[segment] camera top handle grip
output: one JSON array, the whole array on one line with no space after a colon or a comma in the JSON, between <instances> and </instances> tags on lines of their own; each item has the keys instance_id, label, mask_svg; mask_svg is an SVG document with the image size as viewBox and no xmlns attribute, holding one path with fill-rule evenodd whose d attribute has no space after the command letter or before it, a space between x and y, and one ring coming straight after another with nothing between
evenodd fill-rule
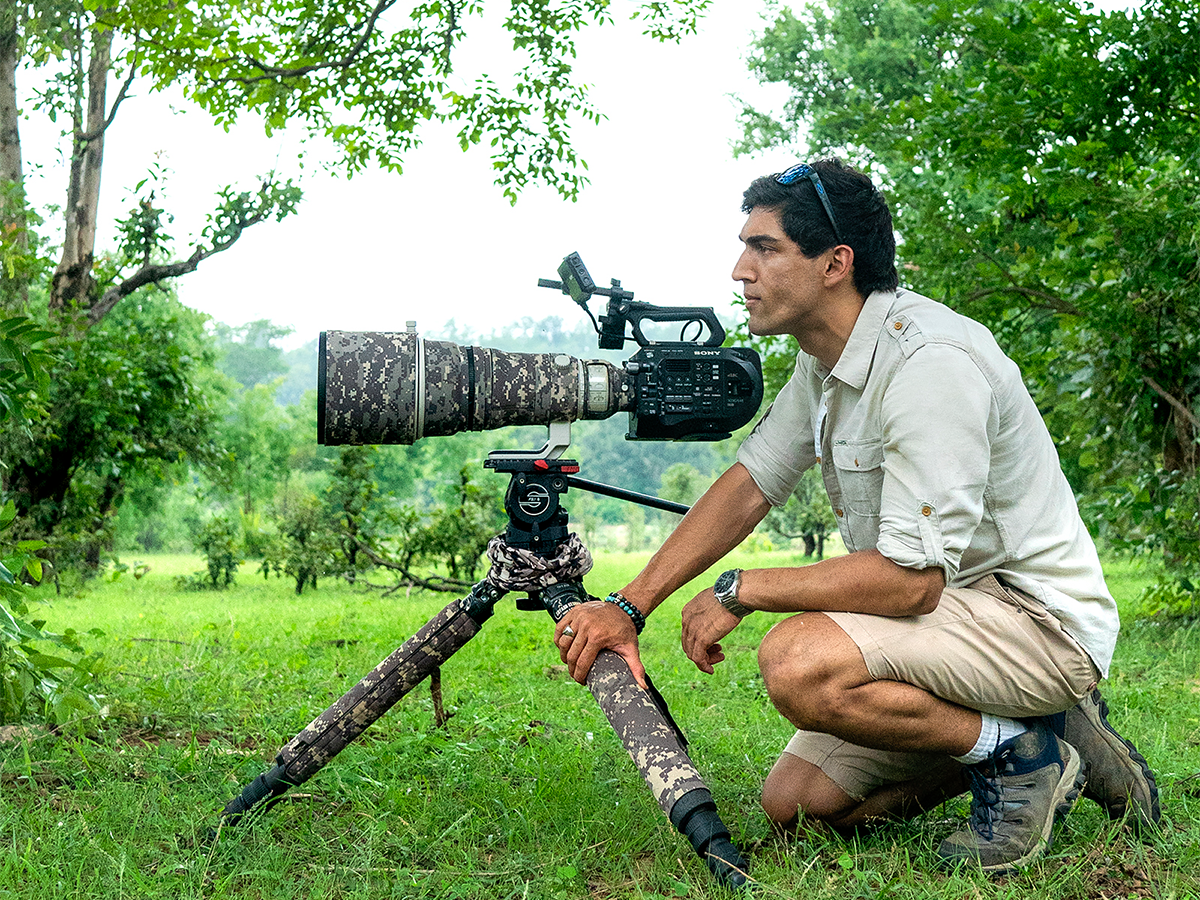
<instances>
[{"instance_id":1,"label":"camera top handle grip","mask_svg":"<svg viewBox=\"0 0 1200 900\"><path fill-rule=\"evenodd\" d=\"M633 292L622 289L620 280L611 279L611 289L597 287L577 251L564 258L558 269L561 280L539 279L538 286L559 290L568 295L592 317L586 301L593 295L607 296L609 300L606 314L601 317L597 329L600 337L599 344L600 349L622 349L628 338L625 332L626 321L631 325L632 337L642 348L652 343L645 335L641 327L642 321L695 323L707 326L709 336L702 342L696 340L686 341L681 337L676 343L689 343L713 347L720 347L725 339L725 331L711 307L667 307L633 301Z\"/></svg>"},{"instance_id":2,"label":"camera top handle grip","mask_svg":"<svg viewBox=\"0 0 1200 900\"><path fill-rule=\"evenodd\" d=\"M720 347L725 339L725 331L711 307L665 307L641 302L610 299L607 313L600 320L603 327L600 346L604 349L620 349L625 341L624 324L629 322L634 338L641 347L653 343L644 336L641 326L643 320L661 323L666 322L698 323L707 326L709 336L703 341L689 341L703 346ZM605 343L617 340L619 335L619 343Z\"/></svg>"}]
</instances>

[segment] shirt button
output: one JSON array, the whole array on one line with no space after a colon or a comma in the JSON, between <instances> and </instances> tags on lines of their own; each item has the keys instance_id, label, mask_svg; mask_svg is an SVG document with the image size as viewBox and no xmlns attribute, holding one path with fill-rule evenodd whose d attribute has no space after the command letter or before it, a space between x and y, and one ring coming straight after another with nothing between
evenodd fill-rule
<instances>
[{"instance_id":1,"label":"shirt button","mask_svg":"<svg viewBox=\"0 0 1200 900\"><path fill-rule=\"evenodd\" d=\"M841 509L836 509L835 512L838 517L843 517L843 510Z\"/></svg>"},{"instance_id":2,"label":"shirt button","mask_svg":"<svg viewBox=\"0 0 1200 900\"><path fill-rule=\"evenodd\" d=\"M932 514L932 507L926 505L921 508L921 514L927 517Z\"/></svg>"},{"instance_id":3,"label":"shirt button","mask_svg":"<svg viewBox=\"0 0 1200 900\"><path fill-rule=\"evenodd\" d=\"M902 322L898 321L893 323L893 328L898 331L902 330L903 326Z\"/></svg>"}]
</instances>

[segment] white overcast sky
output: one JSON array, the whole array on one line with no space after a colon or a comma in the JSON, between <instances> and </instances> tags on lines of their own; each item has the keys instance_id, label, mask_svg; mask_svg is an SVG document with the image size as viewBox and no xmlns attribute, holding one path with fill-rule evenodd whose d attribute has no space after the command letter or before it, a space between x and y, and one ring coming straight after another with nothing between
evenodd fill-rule
<instances>
[{"instance_id":1,"label":"white overcast sky","mask_svg":"<svg viewBox=\"0 0 1200 900\"><path fill-rule=\"evenodd\" d=\"M526 317L560 316L569 324L583 314L563 295L536 287L538 277L553 277L561 257L578 250L600 286L616 277L646 303L716 306L729 326L734 285L729 276L739 250L740 193L754 176L788 167L790 155L734 160L729 144L736 131L734 94L770 98L750 77L744 59L754 31L760 28L763 3L715 0L698 33L673 46L641 36L635 23L592 29L580 38L577 77L590 85L593 103L608 118L598 125L580 121L574 129L576 146L589 165L590 184L575 204L544 188L527 188L514 208L493 184L486 147L461 153L451 129L426 131L425 146L408 158L403 175L369 171L348 180L325 172L314 161L333 159L332 151L318 142L307 145L309 161L302 173L295 168L301 134L267 136L251 121L226 134L200 112L144 92L127 100L106 140L100 220L107 223L132 205L131 191L153 162L169 171L157 197L177 218L168 230L182 253L186 235L199 229L217 188L234 181L251 188L272 167L301 176L306 196L298 212L283 222L255 225L236 245L177 282L182 301L232 326L263 318L296 329L286 346L304 344L322 330L399 330L412 318L422 332L437 329L451 319L480 333ZM61 203L62 162L32 118L22 136L27 161L45 166L45 177L28 170L33 201ZM458 70L512 68L485 37L463 47ZM113 246L111 233L101 233L101 248Z\"/></svg>"},{"instance_id":2,"label":"white overcast sky","mask_svg":"<svg viewBox=\"0 0 1200 900\"><path fill-rule=\"evenodd\" d=\"M560 315L568 324L584 315L564 295L536 287L538 277L553 277L561 257L578 250L600 286L616 276L640 300L656 304L715 306L728 328L737 314L730 305L736 285L729 276L739 250L740 194L755 176L784 169L796 160L787 151L734 160L729 144L736 134L734 93L773 108L786 97L778 86L762 87L751 78L744 60L754 34L763 27L761 0L714 0L699 32L674 46L641 36L636 22L589 29L580 37L576 76L590 86L593 103L607 118L598 125L579 122L574 131L576 146L589 164L590 184L573 204L546 188L528 188L514 208L492 183L487 147L460 152L452 128L426 130L424 146L408 158L403 175L369 171L348 180L321 169L334 153L319 140L302 145L299 132L268 137L249 119L226 134L203 113L135 89L107 135L100 221L110 223L132 205L134 187L155 163L169 173L157 197L177 217L168 230L182 254L188 234L199 231L217 188L233 182L250 189L271 168L300 177L306 196L298 212L282 223L263 223L249 230L238 244L176 282L183 302L233 326L264 318L295 330L284 346L300 346L324 330L400 330L411 318L422 332L436 330L452 319L479 334L521 319ZM34 115L21 132L32 202L62 204L63 162L49 126ZM476 28L457 59L464 90L480 69L499 76L513 67L494 31ZM1136 6L1122 0L1100 0L1103 8ZM111 229L101 233L101 250L113 247ZM308 159L302 172L295 161L302 150ZM613 5L626 12L633 2Z\"/></svg>"}]
</instances>

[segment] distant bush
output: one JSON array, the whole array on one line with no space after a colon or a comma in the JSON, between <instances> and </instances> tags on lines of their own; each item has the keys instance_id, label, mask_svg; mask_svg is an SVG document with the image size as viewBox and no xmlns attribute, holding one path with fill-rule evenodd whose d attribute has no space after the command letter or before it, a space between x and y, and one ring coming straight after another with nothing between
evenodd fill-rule
<instances>
[{"instance_id":1,"label":"distant bush","mask_svg":"<svg viewBox=\"0 0 1200 900\"><path fill-rule=\"evenodd\" d=\"M239 532L230 520L221 516L215 516L204 525L195 539L195 548L206 557L207 572L198 572L191 576L177 576L175 584L182 589L200 590L205 589L221 590L233 584L237 570L243 560L241 555Z\"/></svg>"},{"instance_id":2,"label":"distant bush","mask_svg":"<svg viewBox=\"0 0 1200 900\"><path fill-rule=\"evenodd\" d=\"M1174 578L1165 576L1144 589L1137 602L1136 613L1139 617L1187 619L1200 617L1200 591L1192 580L1186 577Z\"/></svg>"}]
</instances>

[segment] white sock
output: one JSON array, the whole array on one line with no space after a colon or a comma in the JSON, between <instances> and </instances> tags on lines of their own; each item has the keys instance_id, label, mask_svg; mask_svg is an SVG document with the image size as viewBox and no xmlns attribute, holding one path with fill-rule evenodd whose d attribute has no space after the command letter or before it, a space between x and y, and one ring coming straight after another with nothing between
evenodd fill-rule
<instances>
[{"instance_id":1,"label":"white sock","mask_svg":"<svg viewBox=\"0 0 1200 900\"><path fill-rule=\"evenodd\" d=\"M967 754L952 757L961 763L968 765L981 762L993 753L1000 744L1028 730L1027 726L1013 719L995 716L982 712L981 717L982 721L980 734L974 746Z\"/></svg>"}]
</instances>

